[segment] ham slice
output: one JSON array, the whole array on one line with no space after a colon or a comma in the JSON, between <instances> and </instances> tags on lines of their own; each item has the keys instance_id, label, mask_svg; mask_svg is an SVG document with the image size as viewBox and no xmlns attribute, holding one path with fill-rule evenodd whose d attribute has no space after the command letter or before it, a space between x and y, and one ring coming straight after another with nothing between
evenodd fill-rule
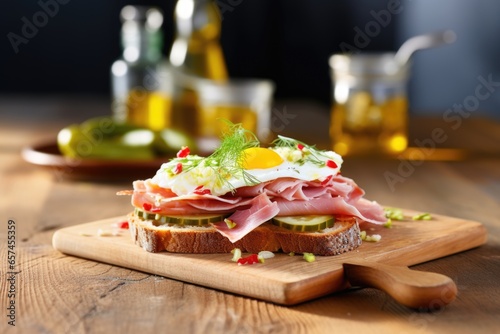
<instances>
[{"instance_id":1,"label":"ham slice","mask_svg":"<svg viewBox=\"0 0 500 334\"><path fill-rule=\"evenodd\" d=\"M250 197L256 196L262 193L266 193L271 198L275 197L284 198L288 200L307 200L321 196L328 193L334 196L340 196L350 201L360 199L365 193L353 180L340 175L337 175L327 180L327 182L311 181L306 181L290 178L282 178L268 182L259 184L255 186L248 186L237 189L233 196Z\"/></svg>"},{"instance_id":2,"label":"ham slice","mask_svg":"<svg viewBox=\"0 0 500 334\"><path fill-rule=\"evenodd\" d=\"M236 223L236 227L229 229L226 223L221 222L214 225L218 231L234 243L258 226L276 216L313 215L344 215L357 217L363 221L375 224L384 224L386 220L383 208L377 203L363 199L364 192L353 180L337 174L322 181L304 181L292 178L282 178L252 186L243 187L238 189L232 194L221 196L191 194L180 196L175 195L171 190L161 188L148 180L134 182L134 191L132 197L132 204L139 208L149 207L154 208L154 212L167 215L186 215L216 213L234 213L228 218Z\"/></svg>"},{"instance_id":3,"label":"ham slice","mask_svg":"<svg viewBox=\"0 0 500 334\"><path fill-rule=\"evenodd\" d=\"M375 202L371 202L364 199L360 206L359 201L351 203L348 203L343 197L335 197L325 196L323 197L315 198L305 201L289 201L282 199L277 199L274 201L278 204L279 210L279 216L312 215L339 215L354 216L359 218L363 221L376 224L382 224L386 222L386 220L383 209Z\"/></svg>"},{"instance_id":4,"label":"ham slice","mask_svg":"<svg viewBox=\"0 0 500 334\"><path fill-rule=\"evenodd\" d=\"M228 238L233 243L239 240L258 226L274 217L279 213L279 209L277 203L271 201L265 194L261 194L252 200L249 208L242 210L238 210L228 218L236 224L236 226L230 229L225 222L215 223L213 225L220 233Z\"/></svg>"}]
</instances>

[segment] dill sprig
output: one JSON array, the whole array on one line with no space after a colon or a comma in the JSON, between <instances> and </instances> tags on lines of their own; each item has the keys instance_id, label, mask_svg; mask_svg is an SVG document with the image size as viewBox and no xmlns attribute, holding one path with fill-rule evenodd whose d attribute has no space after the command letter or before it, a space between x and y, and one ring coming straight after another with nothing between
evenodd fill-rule
<instances>
[{"instance_id":1,"label":"dill sprig","mask_svg":"<svg viewBox=\"0 0 500 334\"><path fill-rule=\"evenodd\" d=\"M245 129L239 124L234 124L228 121L225 121L229 129L223 133L221 144L206 160L212 162L216 165L225 166L238 165L241 161L242 157L241 152L248 148L259 146L259 142L255 135L250 131Z\"/></svg>"},{"instance_id":2,"label":"dill sprig","mask_svg":"<svg viewBox=\"0 0 500 334\"><path fill-rule=\"evenodd\" d=\"M229 185L233 193L234 189L228 180L230 176L241 177L247 185L254 185L260 182L253 176L244 170L242 166L242 159L244 159L243 151L248 148L260 146L259 139L250 131L245 129L239 124L234 124L228 120L224 120L227 125L228 130L223 133L221 144L212 154L205 159L205 166L213 168L218 179L219 183Z\"/></svg>"},{"instance_id":3,"label":"dill sprig","mask_svg":"<svg viewBox=\"0 0 500 334\"><path fill-rule=\"evenodd\" d=\"M271 143L276 147L285 147L293 149L297 148L299 144L303 146L306 150L304 150L307 160L321 167L325 165L324 159L321 159L320 156L326 157L321 151L317 150L315 146L309 145L301 141L291 138L279 135L278 134L278 138Z\"/></svg>"}]
</instances>

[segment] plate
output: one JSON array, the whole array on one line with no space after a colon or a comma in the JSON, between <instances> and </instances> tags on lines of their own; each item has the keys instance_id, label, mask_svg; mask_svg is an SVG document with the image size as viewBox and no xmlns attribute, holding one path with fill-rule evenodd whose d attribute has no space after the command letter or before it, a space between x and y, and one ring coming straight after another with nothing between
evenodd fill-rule
<instances>
[{"instance_id":1,"label":"plate","mask_svg":"<svg viewBox=\"0 0 500 334\"><path fill-rule=\"evenodd\" d=\"M67 179L100 180L98 181L114 181L142 179L148 178L153 176L163 163L172 157L164 157L151 160L113 160L79 159L64 157L59 150L56 142L46 142L24 148L22 151L22 156L25 161L34 165L40 166L52 171L56 177L62 180Z\"/></svg>"}]
</instances>

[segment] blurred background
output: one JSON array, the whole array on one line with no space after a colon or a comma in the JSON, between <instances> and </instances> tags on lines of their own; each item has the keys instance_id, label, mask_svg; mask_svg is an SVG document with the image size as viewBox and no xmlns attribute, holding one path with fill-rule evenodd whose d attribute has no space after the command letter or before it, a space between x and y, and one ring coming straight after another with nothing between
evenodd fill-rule
<instances>
[{"instance_id":1,"label":"blurred background","mask_svg":"<svg viewBox=\"0 0 500 334\"><path fill-rule=\"evenodd\" d=\"M331 100L331 89L328 60L331 54L343 51L395 51L408 37L437 30L452 29L457 33L457 41L452 45L419 52L414 57L410 87L410 108L412 113L443 113L455 104L461 104L469 96L474 96L481 78L490 82L491 95L480 102L479 108L474 113L500 119L500 1L492 0L411 0L357 0L353 1L295 0L217 0L222 16L222 34L221 41L230 77L256 77L272 79L277 85L275 99L297 99L311 101L324 105L326 113ZM110 66L121 54L119 38L121 24L119 14L122 7L128 4L150 5L160 7L164 13L164 54L168 54L173 40L174 24L172 20L175 0L135 1L57 0L58 9L32 37L20 40L13 35L22 36L22 30L26 20L32 21L45 4L56 0L2 1L0 8L0 25L2 38L0 45L0 95L91 95L106 98L110 96ZM394 9L394 14L382 22L382 11Z\"/></svg>"}]
</instances>

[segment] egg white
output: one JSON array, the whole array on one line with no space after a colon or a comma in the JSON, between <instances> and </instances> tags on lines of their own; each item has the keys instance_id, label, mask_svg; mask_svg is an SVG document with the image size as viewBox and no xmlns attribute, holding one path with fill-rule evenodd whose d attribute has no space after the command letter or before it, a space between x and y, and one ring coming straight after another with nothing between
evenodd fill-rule
<instances>
[{"instance_id":1,"label":"egg white","mask_svg":"<svg viewBox=\"0 0 500 334\"><path fill-rule=\"evenodd\" d=\"M170 189L179 196L192 194L195 190L201 186L205 189L210 189L211 194L217 196L223 195L241 187L248 186L248 181L243 178L241 173L228 175L224 178L212 167L208 167L201 163L197 166L183 173L175 174L166 172L174 167L175 161L163 164L151 181L161 187ZM324 152L319 158L323 161L332 160L336 163L337 167L333 168L329 167L324 164L320 167L318 164L306 159L300 159L295 151L279 150L274 150L282 157L283 162L279 165L263 169L249 169L244 171L260 182L265 182L281 178L293 178L306 181L322 180L331 175L336 175L340 170L342 162L341 156L332 151Z\"/></svg>"}]
</instances>

